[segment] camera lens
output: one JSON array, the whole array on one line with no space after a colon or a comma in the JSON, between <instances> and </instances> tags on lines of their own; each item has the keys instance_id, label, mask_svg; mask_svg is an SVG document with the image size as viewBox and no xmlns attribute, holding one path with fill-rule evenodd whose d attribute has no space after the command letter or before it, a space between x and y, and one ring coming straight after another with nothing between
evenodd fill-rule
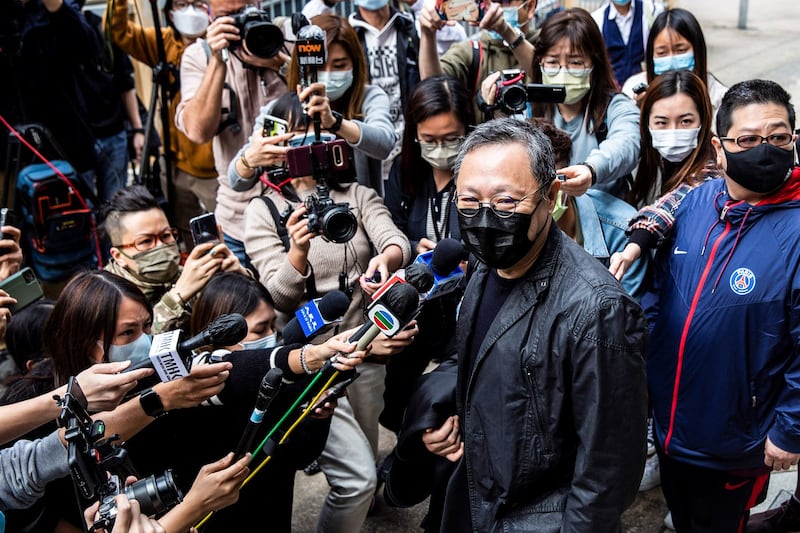
<instances>
[{"instance_id":1,"label":"camera lens","mask_svg":"<svg viewBox=\"0 0 800 533\"><path fill-rule=\"evenodd\" d=\"M357 222L355 217L347 206L337 205L333 205L326 210L323 215L321 224L323 233L328 240L337 243L345 243L351 240L357 231Z\"/></svg>"},{"instance_id":2,"label":"camera lens","mask_svg":"<svg viewBox=\"0 0 800 533\"><path fill-rule=\"evenodd\" d=\"M247 22L244 26L244 41L249 52L254 55L263 58L271 58L278 54L284 42L283 35L278 27L269 22L260 21L258 22Z\"/></svg>"},{"instance_id":3,"label":"camera lens","mask_svg":"<svg viewBox=\"0 0 800 533\"><path fill-rule=\"evenodd\" d=\"M183 494L175 483L172 470L166 470L163 475L159 476L154 475L136 482L126 487L124 491L125 495L130 499L136 499L139 503L142 514L148 516L152 516L168 510L183 499Z\"/></svg>"},{"instance_id":4,"label":"camera lens","mask_svg":"<svg viewBox=\"0 0 800 533\"><path fill-rule=\"evenodd\" d=\"M512 85L505 88L501 96L503 106L508 111L512 113L521 113L527 108L527 93L526 88L522 85Z\"/></svg>"}]
</instances>

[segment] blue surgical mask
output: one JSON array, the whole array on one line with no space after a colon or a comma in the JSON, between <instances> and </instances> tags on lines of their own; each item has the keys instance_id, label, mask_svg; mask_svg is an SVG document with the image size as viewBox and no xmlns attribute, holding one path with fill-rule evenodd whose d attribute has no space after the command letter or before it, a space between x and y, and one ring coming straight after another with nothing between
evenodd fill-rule
<instances>
[{"instance_id":1,"label":"blue surgical mask","mask_svg":"<svg viewBox=\"0 0 800 533\"><path fill-rule=\"evenodd\" d=\"M275 347L277 344L277 333L272 334L253 341L249 341L237 343L245 350L267 349Z\"/></svg>"},{"instance_id":2,"label":"blue surgical mask","mask_svg":"<svg viewBox=\"0 0 800 533\"><path fill-rule=\"evenodd\" d=\"M308 134L300 134L296 135L288 141L288 147L298 147L312 144L315 139L313 132L309 132ZM336 136L334 134L326 133L320 133L320 139L323 143L332 141L336 139Z\"/></svg>"},{"instance_id":3,"label":"blue surgical mask","mask_svg":"<svg viewBox=\"0 0 800 533\"><path fill-rule=\"evenodd\" d=\"M630 4L630 1L632 0L613 0L613 3L617 5L624 6Z\"/></svg>"},{"instance_id":4,"label":"blue surgical mask","mask_svg":"<svg viewBox=\"0 0 800 533\"><path fill-rule=\"evenodd\" d=\"M370 11L376 11L382 8L388 4L388 0L356 0L356 5Z\"/></svg>"},{"instance_id":5,"label":"blue surgical mask","mask_svg":"<svg viewBox=\"0 0 800 533\"><path fill-rule=\"evenodd\" d=\"M150 349L152 343L152 339L150 335L143 333L134 341L124 345L110 345L107 359L111 362L117 362L130 360L132 365L134 365L149 358Z\"/></svg>"},{"instance_id":6,"label":"blue surgical mask","mask_svg":"<svg viewBox=\"0 0 800 533\"><path fill-rule=\"evenodd\" d=\"M503 16L504 20L513 28L520 28L519 17L519 9L526 5L526 2L517 6L513 7L502 8ZM493 39L503 40L502 36L498 33L492 30L488 30L490 35Z\"/></svg>"},{"instance_id":7,"label":"blue surgical mask","mask_svg":"<svg viewBox=\"0 0 800 533\"><path fill-rule=\"evenodd\" d=\"M317 75L319 82L325 83L326 87L326 94L330 101L335 101L342 97L352 85L353 81L353 69L338 71L319 71Z\"/></svg>"},{"instance_id":8,"label":"blue surgical mask","mask_svg":"<svg viewBox=\"0 0 800 533\"><path fill-rule=\"evenodd\" d=\"M653 57L655 75L660 75L666 72L676 70L693 70L695 66L695 59L693 51L687 52L686 53L662 57Z\"/></svg>"}]
</instances>

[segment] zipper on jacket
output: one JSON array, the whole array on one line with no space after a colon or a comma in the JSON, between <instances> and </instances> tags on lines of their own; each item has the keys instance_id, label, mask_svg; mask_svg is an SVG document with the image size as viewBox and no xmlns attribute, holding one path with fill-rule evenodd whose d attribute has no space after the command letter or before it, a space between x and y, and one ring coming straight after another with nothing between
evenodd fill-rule
<instances>
[{"instance_id":1,"label":"zipper on jacket","mask_svg":"<svg viewBox=\"0 0 800 533\"><path fill-rule=\"evenodd\" d=\"M713 262L721 242L725 236L729 233L731 226L730 222L726 222L725 228L714 243L712 249L702 273L692 299L689 311L685 320L679 344L677 365L676 369L675 376L668 429L664 442L664 453L669 455L669 446L674 429L674 422L676 414L678 397L685 347L691 323L699 301L702 290L707 280ZM723 215L727 210L727 206L722 211Z\"/></svg>"}]
</instances>

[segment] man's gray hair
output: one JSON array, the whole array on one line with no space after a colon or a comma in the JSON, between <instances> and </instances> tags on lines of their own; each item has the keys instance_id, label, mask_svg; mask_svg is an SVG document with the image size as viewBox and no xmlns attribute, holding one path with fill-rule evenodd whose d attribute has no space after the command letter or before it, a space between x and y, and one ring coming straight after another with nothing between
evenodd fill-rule
<instances>
[{"instance_id":1,"label":"man's gray hair","mask_svg":"<svg viewBox=\"0 0 800 533\"><path fill-rule=\"evenodd\" d=\"M481 147L489 145L506 145L510 143L517 143L525 147L527 152L532 176L538 181L543 196L545 196L551 183L556 177L553 151L551 143L548 137L536 127L528 122L514 118L502 118L483 123L476 127L466 138L459 151L454 168L454 176L457 181L460 172L462 163L467 154Z\"/></svg>"}]
</instances>

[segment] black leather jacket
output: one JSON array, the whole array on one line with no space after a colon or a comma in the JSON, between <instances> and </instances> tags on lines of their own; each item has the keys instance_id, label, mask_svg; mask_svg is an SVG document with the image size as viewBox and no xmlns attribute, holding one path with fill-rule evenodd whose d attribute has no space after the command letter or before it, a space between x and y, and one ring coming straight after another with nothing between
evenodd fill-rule
<instances>
[{"instance_id":1,"label":"black leather jacket","mask_svg":"<svg viewBox=\"0 0 800 533\"><path fill-rule=\"evenodd\" d=\"M604 267L552 224L540 258L513 290L490 327L477 354L473 371L464 368L474 322L489 269L481 264L470 280L461 308L458 329L459 372L456 399L464 437L470 505L473 529L480 532L618 531L620 515L635 499L644 466L647 401L644 355L647 342L647 326L641 309Z\"/></svg>"}]
</instances>

